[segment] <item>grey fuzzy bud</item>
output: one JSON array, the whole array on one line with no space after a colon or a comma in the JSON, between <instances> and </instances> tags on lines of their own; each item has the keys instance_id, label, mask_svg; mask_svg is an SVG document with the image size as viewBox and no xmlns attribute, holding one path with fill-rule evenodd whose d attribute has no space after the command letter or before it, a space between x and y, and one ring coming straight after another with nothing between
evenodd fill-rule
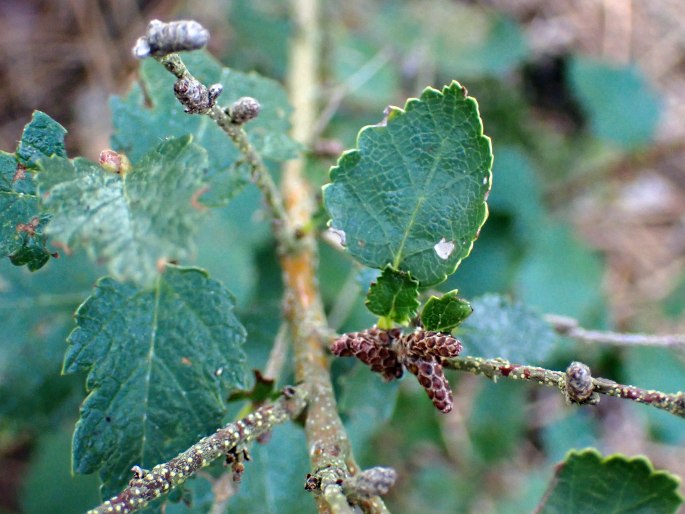
<instances>
[{"instance_id":1,"label":"grey fuzzy bud","mask_svg":"<svg viewBox=\"0 0 685 514\"><path fill-rule=\"evenodd\" d=\"M260 103L255 99L251 97L241 97L230 107L230 114L232 123L240 125L245 123L257 117L261 109Z\"/></svg>"},{"instance_id":2,"label":"grey fuzzy bud","mask_svg":"<svg viewBox=\"0 0 685 514\"><path fill-rule=\"evenodd\" d=\"M152 20L148 26L146 35L138 39L133 50L134 57L141 59L150 56L161 57L174 52L196 50L205 47L210 36L208 31L198 22L191 20L183 20L166 23L159 20Z\"/></svg>"}]
</instances>

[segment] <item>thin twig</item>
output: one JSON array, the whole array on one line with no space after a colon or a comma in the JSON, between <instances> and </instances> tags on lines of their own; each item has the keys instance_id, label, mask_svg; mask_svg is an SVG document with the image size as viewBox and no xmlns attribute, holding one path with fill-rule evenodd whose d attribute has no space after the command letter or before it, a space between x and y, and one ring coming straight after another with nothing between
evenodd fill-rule
<instances>
[{"instance_id":1,"label":"thin twig","mask_svg":"<svg viewBox=\"0 0 685 514\"><path fill-rule=\"evenodd\" d=\"M332 330L338 330L348 318L360 295L361 288L357 280L358 272L358 267L353 267L346 278L336 297L335 301L328 314L328 323Z\"/></svg>"},{"instance_id":2,"label":"thin twig","mask_svg":"<svg viewBox=\"0 0 685 514\"><path fill-rule=\"evenodd\" d=\"M545 315L545 320L550 323L556 332L560 334L583 342L592 343L597 343L621 346L657 346L662 347L685 346L685 334L657 335L653 335L634 333L622 333L609 331L587 330L580 326L577 320L569 317L551 314Z\"/></svg>"},{"instance_id":3,"label":"thin twig","mask_svg":"<svg viewBox=\"0 0 685 514\"><path fill-rule=\"evenodd\" d=\"M318 139L324 131L339 108L345 97L361 87L374 76L389 62L392 57L392 53L390 47L384 47L373 56L343 83L339 85L332 91L328 97L328 102L317 119L311 132L311 136L312 140Z\"/></svg>"},{"instance_id":4,"label":"thin twig","mask_svg":"<svg viewBox=\"0 0 685 514\"><path fill-rule=\"evenodd\" d=\"M605 378L595 378L590 376L588 367L579 363L573 363L588 370L583 378L587 383L588 387L582 399L574 399L577 392L574 388L576 378L569 373L573 365L565 372L551 370L539 367L513 364L503 359L487 359L476 357L465 356L447 359L443 361L445 367L478 375L483 375L493 380L501 377L516 380L524 380L550 387L557 387L571 403L593 404L599 401L599 394L622 398L649 405L659 409L667 411L677 416L685 418L685 394L681 392L671 394L653 390L647 390L632 386L620 384Z\"/></svg>"},{"instance_id":5,"label":"thin twig","mask_svg":"<svg viewBox=\"0 0 685 514\"><path fill-rule=\"evenodd\" d=\"M289 328L286 323L281 323L274 341L268 360L264 369L263 379L272 380L277 383L286 360L288 348L288 332Z\"/></svg>"},{"instance_id":6,"label":"thin twig","mask_svg":"<svg viewBox=\"0 0 685 514\"><path fill-rule=\"evenodd\" d=\"M278 189L265 166L261 157L251 144L245 131L240 125L235 124L229 114L218 105L214 105L204 113L213 120L228 136L234 143L243 156L250 169L252 180L262 193L266 204L269 210L274 228L283 251L287 251L295 246L294 230L289 220ZM180 79L196 80L188 70L179 55L173 53L157 59L169 72Z\"/></svg>"},{"instance_id":7,"label":"thin twig","mask_svg":"<svg viewBox=\"0 0 685 514\"><path fill-rule=\"evenodd\" d=\"M134 477L123 491L87 513L89 514L107 514L112 513L127 514L141 509L153 500L181 484L198 471L237 447L241 447L268 432L275 426L298 416L306 405L306 391L302 388L287 387L280 398L272 403L264 405L240 420L228 424L211 435L202 439L191 447L166 463L158 464L151 470L145 470L136 466L132 469Z\"/></svg>"},{"instance_id":8,"label":"thin twig","mask_svg":"<svg viewBox=\"0 0 685 514\"><path fill-rule=\"evenodd\" d=\"M641 147L626 153L620 153L603 162L571 174L568 178L550 186L544 194L551 204L556 205L567 204L572 197L584 189L588 189L599 181L605 182L609 179L621 178L625 180L641 170L657 164L664 159L677 155L685 151L685 140L679 138L674 140L658 143L645 147Z\"/></svg>"}]
</instances>

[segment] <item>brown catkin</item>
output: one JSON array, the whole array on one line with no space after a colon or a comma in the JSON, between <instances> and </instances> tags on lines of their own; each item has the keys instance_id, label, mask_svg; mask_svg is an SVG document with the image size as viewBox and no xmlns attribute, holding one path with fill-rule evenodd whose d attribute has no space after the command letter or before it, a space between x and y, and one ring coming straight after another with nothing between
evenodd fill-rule
<instances>
[{"instance_id":1,"label":"brown catkin","mask_svg":"<svg viewBox=\"0 0 685 514\"><path fill-rule=\"evenodd\" d=\"M375 372L379 373L388 381L401 377L403 373L402 366L395 351L392 347L392 343L402 335L398 328L387 331L374 327L364 331L344 334L333 343L331 350L336 356L353 356L368 365Z\"/></svg>"},{"instance_id":2,"label":"brown catkin","mask_svg":"<svg viewBox=\"0 0 685 514\"><path fill-rule=\"evenodd\" d=\"M408 355L404 360L405 367L412 373L416 375L420 385L424 388L435 407L443 413L447 413L451 411L453 406L453 396L441 364L432 359L424 359Z\"/></svg>"}]
</instances>

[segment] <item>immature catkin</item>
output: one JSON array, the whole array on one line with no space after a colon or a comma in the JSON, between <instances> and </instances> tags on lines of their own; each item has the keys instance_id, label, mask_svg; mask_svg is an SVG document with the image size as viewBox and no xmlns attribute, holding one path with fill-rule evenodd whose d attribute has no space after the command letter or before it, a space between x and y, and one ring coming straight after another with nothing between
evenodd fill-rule
<instances>
[{"instance_id":1,"label":"immature catkin","mask_svg":"<svg viewBox=\"0 0 685 514\"><path fill-rule=\"evenodd\" d=\"M401 332L397 329L389 330L384 330L374 327L367 330L345 334L335 341L331 349L336 356L353 356L365 363L375 372L379 373L388 381L401 377L403 373L402 366L395 351L391 348L393 341L401 336Z\"/></svg>"},{"instance_id":2,"label":"immature catkin","mask_svg":"<svg viewBox=\"0 0 685 514\"><path fill-rule=\"evenodd\" d=\"M134 57L141 59L151 56L160 57L180 51L196 50L205 47L210 37L209 32L198 22L191 20L184 20L166 23L159 20L152 20L149 24L145 35L138 39L133 49Z\"/></svg>"}]
</instances>

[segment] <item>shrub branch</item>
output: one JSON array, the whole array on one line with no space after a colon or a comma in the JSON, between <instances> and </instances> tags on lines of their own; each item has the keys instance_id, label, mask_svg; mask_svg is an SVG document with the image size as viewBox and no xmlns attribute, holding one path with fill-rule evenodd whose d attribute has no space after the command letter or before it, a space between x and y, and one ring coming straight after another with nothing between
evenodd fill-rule
<instances>
[{"instance_id":1,"label":"shrub branch","mask_svg":"<svg viewBox=\"0 0 685 514\"><path fill-rule=\"evenodd\" d=\"M685 346L685 334L679 334L657 335L633 333L623 333L608 331L589 330L580 326L578 321L573 318L551 314L545 315L545 320L552 325L555 331L561 335L569 337L583 342L605 344L619 346L653 346L662 347Z\"/></svg>"},{"instance_id":2,"label":"shrub branch","mask_svg":"<svg viewBox=\"0 0 685 514\"><path fill-rule=\"evenodd\" d=\"M219 105L213 104L200 113L210 117L228 136L234 143L242 154L250 170L252 180L262 193L272 219L273 226L283 250L290 250L295 244L294 233L277 187L265 166L261 157L251 144L245 131L240 124L235 123L230 114L230 110L222 109ZM189 71L178 54L173 53L165 56L156 58L166 69L180 80L200 84L197 80Z\"/></svg>"},{"instance_id":3,"label":"shrub branch","mask_svg":"<svg viewBox=\"0 0 685 514\"><path fill-rule=\"evenodd\" d=\"M282 182L282 196L239 122L232 115L232 109L223 109L215 103L223 88L218 84L207 87L195 79L177 54L156 55L150 54L176 77L175 94L189 113L204 114L212 118L237 146L250 168L252 179L263 194L271 215L283 271L286 292L285 313L290 327L295 355L296 377L307 397L307 410L305 429L313 473L307 479L308 489L316 493L320 511L345 514L354 512L349 502L356 500L343 491L343 483L358 472L345 430L338 414L325 351L329 342L327 325L316 279L318 257L313 233L308 229L315 207L310 186L302 175L302 161L295 161L286 165ZM297 116L293 121L293 136L306 144L310 141L315 118L314 97L317 85L318 19L318 0L294 0L292 6L297 28L292 47L291 77L289 87L292 102ZM382 513L387 511L382 501L374 496L355 501L365 512ZM131 495L130 488L118 505L125 505ZM154 483L160 479L153 475ZM92 512L115 512L106 510ZM190 458L182 454L179 458Z\"/></svg>"},{"instance_id":4,"label":"shrub branch","mask_svg":"<svg viewBox=\"0 0 685 514\"><path fill-rule=\"evenodd\" d=\"M550 387L557 387L569 403L588 404L598 404L600 394L622 398L645 404L671 413L677 416L685 418L685 394L681 392L671 394L653 390L648 390L629 385L624 385L605 378L596 378L591 376L589 368L584 364L575 362L570 365L566 372L556 371L538 367L515 364L501 358L487 359L476 357L465 356L443 360L444 367L479 375L484 375L494 381L501 377L516 380L524 380Z\"/></svg>"},{"instance_id":5,"label":"shrub branch","mask_svg":"<svg viewBox=\"0 0 685 514\"><path fill-rule=\"evenodd\" d=\"M88 514L108 514L112 513L127 514L144 508L148 503L183 483L199 470L207 466L216 459L242 449L248 443L271 431L273 427L298 416L305 407L306 393L302 387L286 387L278 400L262 406L240 420L228 424L211 435L202 439L191 447L169 461L155 466L152 470L146 470L134 465L132 469L134 476L127 487L116 496L88 512Z\"/></svg>"}]
</instances>

